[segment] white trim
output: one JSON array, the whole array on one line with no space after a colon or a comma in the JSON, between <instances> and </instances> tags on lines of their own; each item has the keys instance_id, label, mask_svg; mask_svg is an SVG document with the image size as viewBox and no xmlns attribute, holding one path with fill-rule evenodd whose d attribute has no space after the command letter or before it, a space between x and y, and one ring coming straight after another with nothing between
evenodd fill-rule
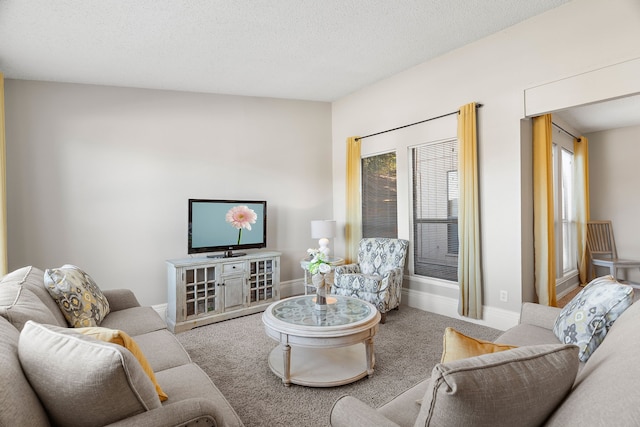
<instances>
[{"instance_id":1,"label":"white trim","mask_svg":"<svg viewBox=\"0 0 640 427\"><path fill-rule=\"evenodd\" d=\"M457 299L410 289L403 289L402 303L411 307L465 321L502 330L506 330L519 324L520 313L493 307L483 306L484 319L480 320L473 319L461 316L457 313L458 303Z\"/></svg>"},{"instance_id":2,"label":"white trim","mask_svg":"<svg viewBox=\"0 0 640 427\"><path fill-rule=\"evenodd\" d=\"M281 299L293 296L300 295L304 295L304 279L296 279L294 280L288 281L280 283L280 297Z\"/></svg>"},{"instance_id":3,"label":"white trim","mask_svg":"<svg viewBox=\"0 0 640 427\"><path fill-rule=\"evenodd\" d=\"M166 303L162 304L152 305L152 308L159 314L162 319L162 320L166 322L167 318L167 311L168 305L169 304Z\"/></svg>"}]
</instances>

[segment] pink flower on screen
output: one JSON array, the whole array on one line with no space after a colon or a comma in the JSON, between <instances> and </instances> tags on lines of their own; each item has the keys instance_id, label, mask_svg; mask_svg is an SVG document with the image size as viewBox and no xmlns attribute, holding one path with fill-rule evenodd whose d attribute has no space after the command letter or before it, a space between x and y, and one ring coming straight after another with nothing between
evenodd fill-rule
<instances>
[{"instance_id":1,"label":"pink flower on screen","mask_svg":"<svg viewBox=\"0 0 640 427\"><path fill-rule=\"evenodd\" d=\"M234 228L239 229L246 228L247 230L251 230L251 224L255 224L257 219L257 214L251 209L243 205L232 207L227 213L226 216L226 221L231 224Z\"/></svg>"}]
</instances>

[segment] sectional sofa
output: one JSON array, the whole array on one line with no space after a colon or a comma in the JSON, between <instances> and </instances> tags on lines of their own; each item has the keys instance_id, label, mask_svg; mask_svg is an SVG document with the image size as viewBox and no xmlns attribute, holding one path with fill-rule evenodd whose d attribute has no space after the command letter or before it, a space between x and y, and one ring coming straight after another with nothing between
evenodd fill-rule
<instances>
[{"instance_id":1,"label":"sectional sofa","mask_svg":"<svg viewBox=\"0 0 640 427\"><path fill-rule=\"evenodd\" d=\"M79 333L70 327L60 308L45 286L43 270L33 267L24 267L5 276L0 280L0 420L1 426L43 426L54 425L77 426L242 426L242 421L207 375L194 363L158 314L151 307L141 307L133 293L127 290L102 290L110 311L101 321L100 328L123 331L132 338L152 369L157 384L168 398L162 402L150 376L145 374L142 363L134 357L135 351Z\"/></svg>"},{"instance_id":2,"label":"sectional sofa","mask_svg":"<svg viewBox=\"0 0 640 427\"><path fill-rule=\"evenodd\" d=\"M456 426L460 425L489 426L543 426L556 427L587 426L640 426L640 303L635 303L625 309L610 327L603 340L583 364L578 358L579 346L562 344L553 329L562 309L525 302L522 308L520 323L497 338L496 343L513 345L518 348L437 365L428 378L376 409L352 396L342 396L334 405L330 414L330 424L335 427Z\"/></svg>"}]
</instances>

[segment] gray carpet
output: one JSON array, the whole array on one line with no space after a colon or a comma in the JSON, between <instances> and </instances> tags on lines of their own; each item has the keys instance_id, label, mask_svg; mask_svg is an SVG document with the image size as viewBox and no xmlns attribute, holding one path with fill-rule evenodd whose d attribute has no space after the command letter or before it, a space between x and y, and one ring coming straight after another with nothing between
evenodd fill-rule
<instances>
[{"instance_id":1,"label":"gray carpet","mask_svg":"<svg viewBox=\"0 0 640 427\"><path fill-rule=\"evenodd\" d=\"M399 310L389 311L386 323L380 326L374 342L376 362L373 378L364 378L352 384L333 388L312 388L294 385L285 388L280 380L268 367L268 354L278 344L265 335L260 313L205 326L176 335L192 358L210 377L235 409L246 426L327 426L331 406L336 399L345 394L351 395L374 407L381 405L403 391L429 376L434 365L439 362L442 351L442 338L445 327L451 326L463 333L477 338L494 340L501 331L404 306Z\"/></svg>"}]
</instances>

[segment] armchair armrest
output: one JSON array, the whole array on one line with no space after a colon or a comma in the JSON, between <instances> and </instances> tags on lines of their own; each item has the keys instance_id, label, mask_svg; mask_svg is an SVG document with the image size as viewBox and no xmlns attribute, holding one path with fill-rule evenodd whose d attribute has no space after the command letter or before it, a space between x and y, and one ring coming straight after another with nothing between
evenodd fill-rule
<instances>
[{"instance_id":1,"label":"armchair armrest","mask_svg":"<svg viewBox=\"0 0 640 427\"><path fill-rule=\"evenodd\" d=\"M390 285L388 284L396 282L398 277L402 277L403 271L401 267L396 267L386 272L383 276L381 282L380 290L384 290ZM400 282L400 286L402 285Z\"/></svg>"},{"instance_id":2,"label":"armchair armrest","mask_svg":"<svg viewBox=\"0 0 640 427\"><path fill-rule=\"evenodd\" d=\"M199 398L197 399L188 399L170 404L126 418L108 425L108 427L167 427L172 426L197 424L218 426L227 425L233 425L242 426L241 420L237 419L235 424L227 420L223 420L221 416L212 402L205 399ZM228 421L226 425L224 421Z\"/></svg>"},{"instance_id":3,"label":"armchair armrest","mask_svg":"<svg viewBox=\"0 0 640 427\"><path fill-rule=\"evenodd\" d=\"M534 303L525 302L522 306L520 320L520 324L528 324L552 330L556 320L562 309L555 307L551 307Z\"/></svg>"},{"instance_id":4,"label":"armchair armrest","mask_svg":"<svg viewBox=\"0 0 640 427\"><path fill-rule=\"evenodd\" d=\"M354 397L345 395L339 398L334 404L330 412L329 424L333 427L370 427L374 426L387 427L400 427L373 408Z\"/></svg>"},{"instance_id":5,"label":"armchair armrest","mask_svg":"<svg viewBox=\"0 0 640 427\"><path fill-rule=\"evenodd\" d=\"M140 304L132 291L128 289L114 289L110 290L102 290L102 292L106 298L109 303L110 311L118 311L134 307L139 307Z\"/></svg>"}]
</instances>

